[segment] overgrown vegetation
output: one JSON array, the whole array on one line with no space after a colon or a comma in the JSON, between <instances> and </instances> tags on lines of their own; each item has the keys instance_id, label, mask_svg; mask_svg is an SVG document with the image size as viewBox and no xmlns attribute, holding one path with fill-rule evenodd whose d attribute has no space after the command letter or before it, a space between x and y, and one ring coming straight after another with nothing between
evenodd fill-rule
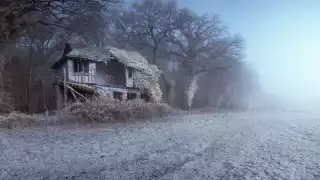
<instances>
[{"instance_id":1,"label":"overgrown vegetation","mask_svg":"<svg viewBox=\"0 0 320 180\"><path fill-rule=\"evenodd\" d=\"M164 103L146 103L145 101L141 100L121 101L116 99L110 98L102 99L98 98L94 98L83 102L78 102L71 104L63 109L57 111L54 115L48 116L42 115L31 115L19 112L14 111L8 114L4 114L0 116L0 128L5 128L9 129L42 126L56 124L64 125L65 124L81 124L125 122L137 120L139 121L144 120L149 120L153 118L157 118L170 115L175 111L171 107Z\"/></svg>"},{"instance_id":2,"label":"overgrown vegetation","mask_svg":"<svg viewBox=\"0 0 320 180\"><path fill-rule=\"evenodd\" d=\"M141 100L121 101L117 99L109 98L101 99L97 98L93 98L82 103L80 102L72 104L63 109L59 114L62 120L64 119L67 121L73 121L85 123L93 123L110 122L131 120L138 119L148 119L156 117L160 117L169 115L174 111L167 104L161 103L146 103L145 101Z\"/></svg>"},{"instance_id":3,"label":"overgrown vegetation","mask_svg":"<svg viewBox=\"0 0 320 180\"><path fill-rule=\"evenodd\" d=\"M40 125L40 116L32 115L30 115L23 113L13 111L8 114L0 116L0 128L4 128L11 129L17 128L32 127Z\"/></svg>"}]
</instances>

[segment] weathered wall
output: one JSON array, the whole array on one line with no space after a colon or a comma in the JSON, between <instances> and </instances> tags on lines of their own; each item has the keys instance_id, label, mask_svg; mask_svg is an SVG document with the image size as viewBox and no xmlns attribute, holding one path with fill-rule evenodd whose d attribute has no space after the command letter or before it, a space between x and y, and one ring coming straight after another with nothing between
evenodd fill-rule
<instances>
[{"instance_id":1,"label":"weathered wall","mask_svg":"<svg viewBox=\"0 0 320 180\"><path fill-rule=\"evenodd\" d=\"M127 68L121 63L115 60L111 60L107 65L103 62L90 62L89 65L89 73L82 73L74 72L74 64L73 60L70 59L58 69L56 71L56 76L60 78L60 81L63 81L63 68L67 68L67 80L69 81L89 83L94 83L99 85L120 86L132 87L134 86L134 82L133 77L129 77L129 73ZM110 81L108 81L107 75L115 76L114 77L114 82Z\"/></svg>"},{"instance_id":2,"label":"weathered wall","mask_svg":"<svg viewBox=\"0 0 320 180\"><path fill-rule=\"evenodd\" d=\"M129 71L127 67L125 70L126 83L126 87L133 87L134 86L133 75L134 74L134 70L132 70L133 72L132 71L132 75L133 76L129 77Z\"/></svg>"},{"instance_id":3,"label":"weathered wall","mask_svg":"<svg viewBox=\"0 0 320 180\"><path fill-rule=\"evenodd\" d=\"M99 85L107 85L106 70L106 66L104 62L97 62L96 65L96 76L95 83Z\"/></svg>"},{"instance_id":4,"label":"weathered wall","mask_svg":"<svg viewBox=\"0 0 320 180\"><path fill-rule=\"evenodd\" d=\"M126 79L125 66L123 64L116 60L110 60L107 65L106 68L106 72L109 76L110 75L114 76L115 79L114 80L116 81L112 82L108 81L107 84L108 85L125 86L126 86Z\"/></svg>"},{"instance_id":5,"label":"weathered wall","mask_svg":"<svg viewBox=\"0 0 320 180\"><path fill-rule=\"evenodd\" d=\"M69 59L67 63L68 67L67 69L69 70L67 72L68 76L68 80L71 81L77 82L90 83L95 83L96 71L96 62L89 61L89 72L87 73L82 73L74 72L74 64L73 60Z\"/></svg>"},{"instance_id":6,"label":"weathered wall","mask_svg":"<svg viewBox=\"0 0 320 180\"><path fill-rule=\"evenodd\" d=\"M62 81L63 81L63 69L66 68L67 68L67 63L63 63L65 64L62 64L60 68L54 70L55 74L55 77Z\"/></svg>"}]
</instances>

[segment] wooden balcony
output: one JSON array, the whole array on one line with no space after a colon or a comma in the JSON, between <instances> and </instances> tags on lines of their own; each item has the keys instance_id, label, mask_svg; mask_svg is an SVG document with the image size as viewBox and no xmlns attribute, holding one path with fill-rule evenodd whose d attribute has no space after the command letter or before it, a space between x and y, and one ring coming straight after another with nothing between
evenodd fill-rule
<instances>
[{"instance_id":1,"label":"wooden balcony","mask_svg":"<svg viewBox=\"0 0 320 180\"><path fill-rule=\"evenodd\" d=\"M91 74L93 73L80 72L76 72L78 73L73 73L73 74L70 79L71 80L75 82L82 83L94 83L95 81L95 76Z\"/></svg>"}]
</instances>

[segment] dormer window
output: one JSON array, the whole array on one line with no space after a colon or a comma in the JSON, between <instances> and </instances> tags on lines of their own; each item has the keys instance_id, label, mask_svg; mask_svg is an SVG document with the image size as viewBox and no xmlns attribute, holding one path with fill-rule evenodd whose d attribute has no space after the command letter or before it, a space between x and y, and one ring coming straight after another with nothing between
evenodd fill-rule
<instances>
[{"instance_id":1,"label":"dormer window","mask_svg":"<svg viewBox=\"0 0 320 180\"><path fill-rule=\"evenodd\" d=\"M74 67L74 72L77 73L83 72L88 73L89 73L89 63L88 61L74 60L73 59Z\"/></svg>"}]
</instances>

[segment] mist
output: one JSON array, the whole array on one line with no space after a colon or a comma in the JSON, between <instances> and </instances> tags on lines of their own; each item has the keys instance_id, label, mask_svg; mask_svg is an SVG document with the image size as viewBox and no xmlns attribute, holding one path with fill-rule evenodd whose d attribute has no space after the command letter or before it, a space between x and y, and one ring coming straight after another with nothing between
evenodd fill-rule
<instances>
[{"instance_id":1,"label":"mist","mask_svg":"<svg viewBox=\"0 0 320 180\"><path fill-rule=\"evenodd\" d=\"M0 179L148 179L298 179L319 180L320 174L320 73L319 69L320 50L320 0L314 0L196 0L56 0L44 1L0 0Z\"/></svg>"},{"instance_id":2,"label":"mist","mask_svg":"<svg viewBox=\"0 0 320 180\"><path fill-rule=\"evenodd\" d=\"M315 106L320 99L320 84L317 83L320 76L319 65L320 54L318 48L320 45L320 25L319 21L320 13L316 7L320 7L320 2L316 1L278 1L274 0L261 2L253 0L231 1L232 0L221 1L200 0L196 2L189 0L180 0L180 5L191 8L199 12L218 13L228 26L231 32L241 34L245 40L245 61L256 71L260 84L263 90L288 106L300 107Z\"/></svg>"}]
</instances>

